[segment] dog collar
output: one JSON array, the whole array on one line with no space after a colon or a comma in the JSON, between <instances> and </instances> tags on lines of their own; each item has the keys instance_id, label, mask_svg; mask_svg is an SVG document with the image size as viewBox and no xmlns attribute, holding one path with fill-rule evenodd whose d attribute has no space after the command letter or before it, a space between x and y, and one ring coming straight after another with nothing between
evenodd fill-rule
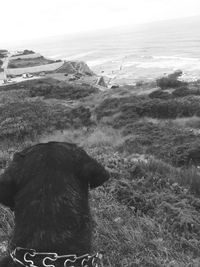
<instances>
[{"instance_id":1,"label":"dog collar","mask_svg":"<svg viewBox=\"0 0 200 267\"><path fill-rule=\"evenodd\" d=\"M102 258L102 254L101 253L97 253L92 255L86 254L81 256L71 255L58 255L57 253L41 252L37 252L33 249L29 249L18 247L17 246L10 254L10 255L14 262L26 267L55 267L59 266L68 267L99 267Z\"/></svg>"}]
</instances>

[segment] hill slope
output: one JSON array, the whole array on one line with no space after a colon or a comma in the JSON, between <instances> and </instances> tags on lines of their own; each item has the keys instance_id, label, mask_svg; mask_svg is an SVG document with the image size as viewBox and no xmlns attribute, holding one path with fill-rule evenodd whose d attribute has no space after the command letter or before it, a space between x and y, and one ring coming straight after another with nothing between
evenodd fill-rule
<instances>
[{"instance_id":1,"label":"hill slope","mask_svg":"<svg viewBox=\"0 0 200 267\"><path fill-rule=\"evenodd\" d=\"M42 79L1 88L0 95L0 111L1 166L3 171L12 157L13 153L32 144L53 140L74 142L84 147L87 152L103 164L111 172L111 179L102 187L90 192L91 207L95 225L93 247L94 252L105 249L104 266L113 266L117 267L126 266L177 266L184 267L200 265L200 193L199 152L200 127L199 98L200 86L198 82L185 85L191 94L182 96L174 94L174 89L167 89L164 94L149 94L149 89L154 91L161 90L154 84L145 84L138 86L127 86L102 92L87 85L78 86L54 79ZM7 244L8 238L12 235L13 221L13 215L2 206L0 212L0 238L2 254L8 253L4 249Z\"/></svg>"}]
</instances>

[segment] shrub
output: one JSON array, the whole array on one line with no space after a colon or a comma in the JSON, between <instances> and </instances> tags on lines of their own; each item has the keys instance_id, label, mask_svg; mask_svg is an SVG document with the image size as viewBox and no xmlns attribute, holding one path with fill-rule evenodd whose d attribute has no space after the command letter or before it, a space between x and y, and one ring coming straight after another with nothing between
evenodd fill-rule
<instances>
[{"instance_id":1,"label":"shrub","mask_svg":"<svg viewBox=\"0 0 200 267\"><path fill-rule=\"evenodd\" d=\"M139 87L143 86L145 82L143 80L139 80L136 82L136 86Z\"/></svg>"},{"instance_id":2,"label":"shrub","mask_svg":"<svg viewBox=\"0 0 200 267\"><path fill-rule=\"evenodd\" d=\"M23 55L34 54L35 52L34 51L25 49L22 54Z\"/></svg>"},{"instance_id":3,"label":"shrub","mask_svg":"<svg viewBox=\"0 0 200 267\"><path fill-rule=\"evenodd\" d=\"M18 68L18 66L17 65L13 63L9 63L9 68Z\"/></svg>"},{"instance_id":4,"label":"shrub","mask_svg":"<svg viewBox=\"0 0 200 267\"><path fill-rule=\"evenodd\" d=\"M186 85L186 83L179 80L178 81L178 77L182 75L182 71L177 71L173 73L168 75L168 76L160 78L156 80L157 86L159 86L162 90L170 88L176 88L182 86L182 85Z\"/></svg>"},{"instance_id":5,"label":"shrub","mask_svg":"<svg viewBox=\"0 0 200 267\"><path fill-rule=\"evenodd\" d=\"M196 165L200 165L200 156L199 158L200 151L199 147L200 137L191 132L183 131L182 129L178 129L169 123L159 123L155 124L151 122L141 121L139 122L131 123L127 125L122 132L126 138L123 144L119 148L119 152L125 152L129 154L136 153L144 154L153 155L157 158L161 159L175 166L187 166L191 164Z\"/></svg>"},{"instance_id":6,"label":"shrub","mask_svg":"<svg viewBox=\"0 0 200 267\"><path fill-rule=\"evenodd\" d=\"M0 49L0 58L4 58L5 56L8 51L4 49Z\"/></svg>"},{"instance_id":7,"label":"shrub","mask_svg":"<svg viewBox=\"0 0 200 267\"><path fill-rule=\"evenodd\" d=\"M90 118L91 114L89 109L82 106L80 106L73 108L66 107L62 105L53 105L47 104L42 101L22 101L20 102L8 103L0 106L0 140L19 140L21 141L27 139L25 138L33 139L39 135L57 130L66 129L70 127L78 127L91 125L91 121Z\"/></svg>"},{"instance_id":8,"label":"shrub","mask_svg":"<svg viewBox=\"0 0 200 267\"><path fill-rule=\"evenodd\" d=\"M191 94L192 93L191 90L188 89L188 87L182 86L176 89L172 92L172 95L176 97L183 97Z\"/></svg>"},{"instance_id":9,"label":"shrub","mask_svg":"<svg viewBox=\"0 0 200 267\"><path fill-rule=\"evenodd\" d=\"M162 119L174 119L178 117L191 117L195 115L200 117L200 102L198 97L190 96L182 98L170 99L159 99L157 98L151 99L145 96L146 97L133 96L135 97L130 96L130 97L111 98L107 98L101 102L99 106L95 110L97 116L97 120L100 120L104 117L111 117L117 115L111 124L115 127L122 127L142 117L148 117Z\"/></svg>"},{"instance_id":10,"label":"shrub","mask_svg":"<svg viewBox=\"0 0 200 267\"><path fill-rule=\"evenodd\" d=\"M98 93L99 91L98 89L92 86L88 85L84 86L85 85L77 85L69 84L59 85L43 84L40 86L30 88L30 96L33 97L39 96L43 96L46 98L66 99L76 100L77 99L83 98L95 93Z\"/></svg>"},{"instance_id":11,"label":"shrub","mask_svg":"<svg viewBox=\"0 0 200 267\"><path fill-rule=\"evenodd\" d=\"M149 95L150 98L154 98L165 99L169 99L171 96L172 95L167 92L160 90L156 90L151 93Z\"/></svg>"},{"instance_id":12,"label":"shrub","mask_svg":"<svg viewBox=\"0 0 200 267\"><path fill-rule=\"evenodd\" d=\"M157 80L157 86L161 88L162 90L170 88L176 88L181 86L182 84L182 82L181 81L166 77L163 77Z\"/></svg>"},{"instance_id":13,"label":"shrub","mask_svg":"<svg viewBox=\"0 0 200 267\"><path fill-rule=\"evenodd\" d=\"M180 70L176 70L175 72L168 75L168 78L173 79L177 79L184 73Z\"/></svg>"}]
</instances>

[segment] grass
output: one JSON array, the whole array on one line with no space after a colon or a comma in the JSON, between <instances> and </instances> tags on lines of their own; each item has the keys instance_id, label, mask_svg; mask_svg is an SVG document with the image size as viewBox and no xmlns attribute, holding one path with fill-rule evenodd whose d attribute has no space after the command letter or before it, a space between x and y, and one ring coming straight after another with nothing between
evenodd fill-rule
<instances>
[{"instance_id":1,"label":"grass","mask_svg":"<svg viewBox=\"0 0 200 267\"><path fill-rule=\"evenodd\" d=\"M1 86L0 89L0 91L6 91L21 90L23 89L29 91L34 87L37 89L38 87L49 86L49 85L53 86L57 86L59 83L60 82L54 79L48 78L42 78L40 79L32 80L28 80L21 82L17 84L9 84L5 86Z\"/></svg>"},{"instance_id":2,"label":"grass","mask_svg":"<svg viewBox=\"0 0 200 267\"><path fill-rule=\"evenodd\" d=\"M25 67L9 68L8 71L8 76L12 77L16 76L20 76L24 74L25 73L40 74L42 72L49 73L53 72L57 69L61 67L63 64L63 62L61 61L54 61L54 62L46 64L37 64L37 66L34 66L33 64L30 66Z\"/></svg>"},{"instance_id":3,"label":"grass","mask_svg":"<svg viewBox=\"0 0 200 267\"><path fill-rule=\"evenodd\" d=\"M98 127L94 129L84 142L84 144L85 144L90 147L102 146L107 145L107 146L111 145L116 147L117 146L121 145L123 142L124 141L119 131L115 131L113 128L109 127Z\"/></svg>"},{"instance_id":4,"label":"grass","mask_svg":"<svg viewBox=\"0 0 200 267\"><path fill-rule=\"evenodd\" d=\"M12 59L9 61L8 68L23 68L37 66L48 64L54 63L56 61L48 59L47 59L42 56L41 57L33 58L27 58L27 59L25 58L21 59L23 58Z\"/></svg>"},{"instance_id":5,"label":"grass","mask_svg":"<svg viewBox=\"0 0 200 267\"><path fill-rule=\"evenodd\" d=\"M22 101L29 97L29 92L27 90L23 89L20 89L16 90L12 90L4 91L0 91L0 104L5 104L9 102L12 103L16 101Z\"/></svg>"},{"instance_id":6,"label":"grass","mask_svg":"<svg viewBox=\"0 0 200 267\"><path fill-rule=\"evenodd\" d=\"M113 164L113 168L120 173L116 179L116 172L113 172L111 179L107 185L92 192L92 208L96 224L96 229L94 233L94 250L98 250L99 246L105 248L106 253L104 261L105 266L198 266L199 262L198 254L200 250L200 243L198 237L200 229L200 219L198 209L200 203L198 198L193 196L175 182L177 178L175 176L179 174L178 170L160 161L151 160L146 163L144 162L132 163L128 159L118 168L117 160L121 162L124 157L119 157L111 156L112 152L109 152L110 156L116 160L116 164ZM105 165L109 156L108 156L103 159Z\"/></svg>"},{"instance_id":7,"label":"grass","mask_svg":"<svg viewBox=\"0 0 200 267\"><path fill-rule=\"evenodd\" d=\"M200 173L199 168L197 168L193 166L189 167L191 168L187 168L180 171L180 175L177 178L178 183L185 186L189 186L190 191L195 194L195 195L200 196Z\"/></svg>"},{"instance_id":8,"label":"grass","mask_svg":"<svg viewBox=\"0 0 200 267\"><path fill-rule=\"evenodd\" d=\"M187 118L188 117L182 118L178 118L174 120L173 121L174 125L177 125L178 127L185 128L187 127L193 129L199 129L200 127L200 118L196 116L194 116Z\"/></svg>"},{"instance_id":9,"label":"grass","mask_svg":"<svg viewBox=\"0 0 200 267\"><path fill-rule=\"evenodd\" d=\"M92 94L96 94L100 91L96 88L90 85L76 85L64 83L64 84L61 83L56 86L54 85L45 85L41 84L41 86L34 87L30 88L30 97L42 96L48 99L50 98L59 99L67 99L74 100L86 97Z\"/></svg>"},{"instance_id":10,"label":"grass","mask_svg":"<svg viewBox=\"0 0 200 267\"><path fill-rule=\"evenodd\" d=\"M53 80L45 80L19 84L17 88L11 85L8 91L2 90L0 97L2 105L0 107L0 137L4 136L1 143L0 166L3 170L11 159L14 152L37 142L58 141L74 142L81 146L93 157L101 163L110 171L111 179L104 185L90 192L90 199L92 215L95 227L93 233L93 251L104 250L103 267L111 267L134 266L142 267L151 266L182 267L200 267L200 199L200 175L199 168L189 160L186 158L190 156L198 157L199 137L196 133L190 132L186 128L198 128L199 118L197 112L199 108L199 98L194 96L180 97L173 99L152 99L148 96L137 96L127 88L125 94L118 87L117 91L101 92L85 97L83 95L79 97L79 105L73 108L62 107L62 95L60 102L56 105L43 99L31 99L26 96L32 89L37 94L40 87L51 86L56 93L51 97L55 97L59 91L55 88L64 86L59 81ZM0 207L0 250L2 254L12 233L13 225L13 214L4 207ZM25 134L26 138L16 139L16 132L21 136ZM17 99L21 93L23 100ZM35 133L31 139L31 132ZM145 88L149 86L145 83ZM171 112L175 112L175 117Z\"/></svg>"},{"instance_id":11,"label":"grass","mask_svg":"<svg viewBox=\"0 0 200 267\"><path fill-rule=\"evenodd\" d=\"M88 126L92 124L90 110L87 108L80 105L76 107L71 108L60 104L48 104L44 101L38 100L30 101L27 100L23 101L15 101L11 103L7 103L0 106L0 139L2 142L7 140L12 141L19 142L28 139L32 140L41 135L50 133L56 130L61 130L66 129L72 127L77 128L81 126Z\"/></svg>"},{"instance_id":12,"label":"grass","mask_svg":"<svg viewBox=\"0 0 200 267\"><path fill-rule=\"evenodd\" d=\"M152 99L147 96L133 96L135 95L127 97L127 96L121 98L117 97L108 98L101 102L101 104L96 108L97 118L100 121L103 117L110 116L119 112L122 114L122 118L119 117L117 120L120 121L121 119L121 124L125 124L129 118L133 119L135 118L148 116L149 117L161 119L174 119L178 117L186 117L199 116L200 114L199 112L200 108L199 100L199 96L189 96L181 98L169 99L160 99L156 98Z\"/></svg>"},{"instance_id":13,"label":"grass","mask_svg":"<svg viewBox=\"0 0 200 267\"><path fill-rule=\"evenodd\" d=\"M63 141L72 141L84 146L88 153L95 158L110 170L111 178L104 186L92 191L90 198L92 213L96 227L94 231L93 248L94 251L105 250L104 261L104 266L198 266L199 263L198 256L200 249L200 243L198 237L200 233L200 216L198 210L200 207L199 199L190 193L190 188L179 185L180 179L183 175L180 170L169 165L160 160L156 160L152 158L147 161L134 161L132 157L128 157L116 151L120 137L122 142L124 138L111 129L95 128L90 132L83 128L72 131L68 129L59 135L58 132L40 141L48 141L52 140ZM7 240L8 236L7 226L3 228L7 234L2 237L2 241ZM11 222L14 217L10 216ZM101 136L101 141L99 142L99 136Z\"/></svg>"},{"instance_id":14,"label":"grass","mask_svg":"<svg viewBox=\"0 0 200 267\"><path fill-rule=\"evenodd\" d=\"M138 120L124 126L122 133L126 138L124 143L119 149L120 151L124 151L129 154L134 153L138 153L152 155L165 161L176 166L181 166L190 164L191 159L197 166L199 163L198 159L199 151L199 142L200 136L190 131L181 129L175 127L171 121L161 122L156 120L148 122L145 120Z\"/></svg>"},{"instance_id":15,"label":"grass","mask_svg":"<svg viewBox=\"0 0 200 267\"><path fill-rule=\"evenodd\" d=\"M60 131L56 131L51 134L42 136L39 138L40 142L58 141L63 142L70 142L75 143L80 146L91 149L97 147L102 147L106 146L111 147L116 147L124 143L124 139L120 132L115 130L111 127L97 126L92 127L94 128L82 127L81 127L77 129L71 129Z\"/></svg>"},{"instance_id":16,"label":"grass","mask_svg":"<svg viewBox=\"0 0 200 267\"><path fill-rule=\"evenodd\" d=\"M176 168L162 161L151 157L146 161L139 160L137 161L133 160L134 156L128 157L116 151L119 144L112 141L119 140L123 141L123 136L109 128L105 129L100 127L88 132L84 129L80 129L75 131L65 131L62 136L56 134L54 140L52 136L45 141L55 140L64 141L71 141L83 146L91 156L95 157L100 162L110 170L111 178L106 185L91 192L90 199L95 226L93 246L93 250L98 252L101 247L105 251L104 260L104 266L198 266L199 262L198 254L200 250L200 244L198 236L200 232L200 216L198 211L200 207L199 199L193 193L193 187L188 185L195 183L196 177L194 169L182 169Z\"/></svg>"}]
</instances>

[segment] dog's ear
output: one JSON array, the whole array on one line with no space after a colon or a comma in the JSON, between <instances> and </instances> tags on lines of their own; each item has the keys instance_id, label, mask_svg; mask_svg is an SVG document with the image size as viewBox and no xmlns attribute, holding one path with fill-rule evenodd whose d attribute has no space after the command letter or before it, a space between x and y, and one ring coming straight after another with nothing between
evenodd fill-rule
<instances>
[{"instance_id":1,"label":"dog's ear","mask_svg":"<svg viewBox=\"0 0 200 267\"><path fill-rule=\"evenodd\" d=\"M83 174L89 185L91 189L95 188L103 184L104 182L108 180L110 176L108 171L99 163L94 159L90 157L89 156L89 161L86 161L83 168Z\"/></svg>"},{"instance_id":2,"label":"dog's ear","mask_svg":"<svg viewBox=\"0 0 200 267\"><path fill-rule=\"evenodd\" d=\"M0 177L0 203L11 208L13 211L14 207L14 199L16 192L16 180L18 175L19 165L18 167L19 161L20 159L21 161L21 157L20 153L16 153L14 156L13 160L5 171Z\"/></svg>"}]
</instances>

